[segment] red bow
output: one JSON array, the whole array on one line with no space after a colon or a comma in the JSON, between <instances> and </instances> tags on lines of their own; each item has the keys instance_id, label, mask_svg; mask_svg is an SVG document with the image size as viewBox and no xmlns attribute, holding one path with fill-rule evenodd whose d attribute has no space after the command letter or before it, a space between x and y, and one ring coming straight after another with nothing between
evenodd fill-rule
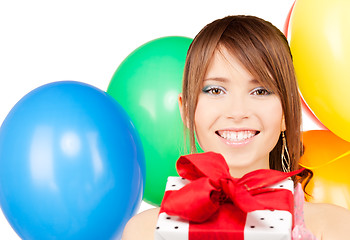
<instances>
[{"instance_id":1,"label":"red bow","mask_svg":"<svg viewBox=\"0 0 350 240\"><path fill-rule=\"evenodd\" d=\"M234 178L230 175L228 166L222 155L211 152L206 153L194 154L180 157L177 162L177 169L180 176L192 181L179 190L172 192L167 196L166 201L163 201L162 206L163 211L170 215L176 215L193 222L203 222L210 218L219 208L221 204L226 203L230 201L244 212L250 212L256 210L285 210L293 206L293 197L289 190L283 189L266 188L289 177L299 173L304 169L288 173L267 169L256 170L245 175L241 178ZM269 197L271 193L275 193L279 192L278 199L273 200L273 197ZM276 208L276 201L278 201L278 205L283 207L281 209Z\"/></svg>"}]
</instances>

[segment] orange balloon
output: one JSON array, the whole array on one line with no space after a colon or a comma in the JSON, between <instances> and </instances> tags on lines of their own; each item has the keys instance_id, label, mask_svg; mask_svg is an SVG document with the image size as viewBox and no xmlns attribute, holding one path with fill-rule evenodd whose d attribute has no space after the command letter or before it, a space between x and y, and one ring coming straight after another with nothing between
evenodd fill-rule
<instances>
[{"instance_id":1,"label":"orange balloon","mask_svg":"<svg viewBox=\"0 0 350 240\"><path fill-rule=\"evenodd\" d=\"M301 165L313 171L314 175L311 181L307 186L306 191L312 196L306 196L309 202L321 203L331 203L350 209L350 143L340 138L328 130L313 130L304 132L302 136L302 140L304 145L304 154L300 160Z\"/></svg>"}]
</instances>

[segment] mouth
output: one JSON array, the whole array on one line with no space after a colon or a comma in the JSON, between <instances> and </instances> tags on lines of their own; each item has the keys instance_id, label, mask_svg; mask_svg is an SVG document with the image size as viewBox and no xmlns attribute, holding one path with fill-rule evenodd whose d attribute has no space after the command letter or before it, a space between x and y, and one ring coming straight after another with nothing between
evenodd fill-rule
<instances>
[{"instance_id":1,"label":"mouth","mask_svg":"<svg viewBox=\"0 0 350 240\"><path fill-rule=\"evenodd\" d=\"M215 132L218 136L222 138L231 142L240 142L245 141L252 138L260 133L260 131L250 130L233 131L229 130L220 130Z\"/></svg>"}]
</instances>

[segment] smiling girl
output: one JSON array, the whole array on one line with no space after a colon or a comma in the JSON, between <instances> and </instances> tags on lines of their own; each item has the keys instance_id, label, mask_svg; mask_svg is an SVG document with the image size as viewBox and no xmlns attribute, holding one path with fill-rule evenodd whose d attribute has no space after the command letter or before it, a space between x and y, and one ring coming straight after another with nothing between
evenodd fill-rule
<instances>
[{"instance_id":1,"label":"smiling girl","mask_svg":"<svg viewBox=\"0 0 350 240\"><path fill-rule=\"evenodd\" d=\"M230 16L214 21L203 28L193 41L187 55L183 83L183 90L179 97L180 112L184 123L190 134L191 151L196 153L195 138L205 152L212 151L223 155L229 167L231 176L238 178L249 172L260 169L271 169L288 172L299 168L298 164L301 152L300 132L301 124L301 111L299 95L290 51L287 40L281 32L270 23L256 17L248 16ZM293 179L295 183L295 226L292 233L294 239L312 239L325 240L348 239L347 227L350 221L350 214L348 210L333 205L304 203L304 196L299 181L308 181L313 173L309 171L305 171L298 177ZM142 239L153 239L159 209L151 209L136 216L127 224L123 236L123 240Z\"/></svg>"}]
</instances>

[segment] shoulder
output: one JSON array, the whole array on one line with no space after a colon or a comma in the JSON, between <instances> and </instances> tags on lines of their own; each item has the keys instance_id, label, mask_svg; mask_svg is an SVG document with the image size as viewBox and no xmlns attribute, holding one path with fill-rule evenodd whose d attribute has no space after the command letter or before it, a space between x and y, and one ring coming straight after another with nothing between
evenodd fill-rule
<instances>
[{"instance_id":1,"label":"shoulder","mask_svg":"<svg viewBox=\"0 0 350 240\"><path fill-rule=\"evenodd\" d=\"M326 240L330 239L334 240L339 239L344 239L348 238L350 231L349 227L350 217L350 211L344 208L332 204L310 203L306 202L304 208L305 223L307 228L314 233L318 239Z\"/></svg>"},{"instance_id":2,"label":"shoulder","mask_svg":"<svg viewBox=\"0 0 350 240\"><path fill-rule=\"evenodd\" d=\"M140 213L131 218L125 227L122 238L122 240L137 240L141 239L148 240L153 240L154 238L154 230L155 230L159 212L159 208L153 208Z\"/></svg>"}]
</instances>

